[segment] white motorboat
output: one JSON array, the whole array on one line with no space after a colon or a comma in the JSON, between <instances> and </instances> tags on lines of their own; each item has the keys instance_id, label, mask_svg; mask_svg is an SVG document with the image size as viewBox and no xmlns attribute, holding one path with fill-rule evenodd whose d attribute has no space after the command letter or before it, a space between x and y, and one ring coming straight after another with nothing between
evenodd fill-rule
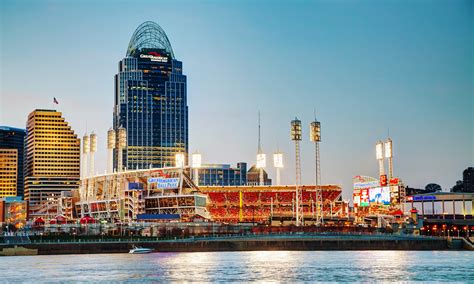
<instances>
[{"instance_id":1,"label":"white motorboat","mask_svg":"<svg viewBox=\"0 0 474 284\"><path fill-rule=\"evenodd\" d=\"M136 247L135 246L128 252L131 254L142 254L149 253L153 252L153 249L148 248Z\"/></svg>"}]
</instances>

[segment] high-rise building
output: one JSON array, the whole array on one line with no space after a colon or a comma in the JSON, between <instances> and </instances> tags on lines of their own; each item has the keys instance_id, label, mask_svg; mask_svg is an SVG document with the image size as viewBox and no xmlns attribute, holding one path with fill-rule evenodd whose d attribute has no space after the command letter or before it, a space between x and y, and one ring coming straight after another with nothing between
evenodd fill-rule
<instances>
[{"instance_id":1,"label":"high-rise building","mask_svg":"<svg viewBox=\"0 0 474 284\"><path fill-rule=\"evenodd\" d=\"M0 197L13 196L17 196L17 177L18 167L17 169L18 161L18 153L17 149L4 149L0 148Z\"/></svg>"},{"instance_id":2,"label":"high-rise building","mask_svg":"<svg viewBox=\"0 0 474 284\"><path fill-rule=\"evenodd\" d=\"M23 166L24 160L23 161L24 151L24 146L25 130L17 128L5 126L0 126L0 149L17 149L17 155L16 170L17 168L16 177L16 186L15 190L17 196L23 196L24 186L23 187L24 180Z\"/></svg>"},{"instance_id":3,"label":"high-rise building","mask_svg":"<svg viewBox=\"0 0 474 284\"><path fill-rule=\"evenodd\" d=\"M27 124L27 135L25 141L25 199L29 201L31 215L43 216L56 209L57 201L61 194L61 191L67 191L78 188L80 175L80 141L77 136L62 116L62 113L54 110L45 110L37 109L29 114Z\"/></svg>"},{"instance_id":4,"label":"high-rise building","mask_svg":"<svg viewBox=\"0 0 474 284\"><path fill-rule=\"evenodd\" d=\"M188 115L186 77L182 72L182 62L176 60L169 40L162 28L154 22L145 22L136 29L130 41L125 58L118 63L118 72L115 76L114 128L118 134L118 128L123 127L126 131L127 143L123 150L123 166L128 169L142 169L154 167L174 166L176 153L185 153L186 161L188 154ZM114 168L117 168L118 158L118 149L114 149Z\"/></svg>"}]
</instances>

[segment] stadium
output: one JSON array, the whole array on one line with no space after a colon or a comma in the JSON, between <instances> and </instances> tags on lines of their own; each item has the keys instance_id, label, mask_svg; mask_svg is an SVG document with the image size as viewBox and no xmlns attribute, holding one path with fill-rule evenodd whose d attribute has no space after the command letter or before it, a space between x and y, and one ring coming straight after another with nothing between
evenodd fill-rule
<instances>
[{"instance_id":1,"label":"stadium","mask_svg":"<svg viewBox=\"0 0 474 284\"><path fill-rule=\"evenodd\" d=\"M276 186L196 186L190 176L190 168L169 168L127 171L89 177L82 180L79 189L73 193L71 197L63 197L59 204L58 212L70 219L90 217L101 221L126 223L144 221L148 222L191 221L195 218L224 223L235 223L246 222L263 223L276 225L291 224L295 218L295 203L296 189L294 185ZM302 192L302 204L305 224L314 224L320 215L326 220L336 220L347 216L347 208L341 198L342 189L336 185L304 185L299 187ZM322 213L317 209L316 194L317 190L321 190L323 201L321 208ZM61 206L68 203L73 209Z\"/></svg>"}]
</instances>

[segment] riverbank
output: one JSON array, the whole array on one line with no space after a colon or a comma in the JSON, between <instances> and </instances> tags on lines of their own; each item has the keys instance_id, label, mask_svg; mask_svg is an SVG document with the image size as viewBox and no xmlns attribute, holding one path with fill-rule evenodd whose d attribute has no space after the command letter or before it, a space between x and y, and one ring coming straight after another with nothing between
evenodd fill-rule
<instances>
[{"instance_id":1,"label":"riverbank","mask_svg":"<svg viewBox=\"0 0 474 284\"><path fill-rule=\"evenodd\" d=\"M152 248L157 252L200 252L223 251L267 251L284 250L288 251L333 250L434 250L463 249L462 240L449 240L442 238L415 236L383 235L319 235L301 234L273 235L255 235L237 236L188 238L168 240L118 240L63 242L57 241L23 244L16 244L27 249L36 249L39 255L68 254L118 253L126 253L134 246ZM15 244L2 244L0 249L12 248Z\"/></svg>"}]
</instances>

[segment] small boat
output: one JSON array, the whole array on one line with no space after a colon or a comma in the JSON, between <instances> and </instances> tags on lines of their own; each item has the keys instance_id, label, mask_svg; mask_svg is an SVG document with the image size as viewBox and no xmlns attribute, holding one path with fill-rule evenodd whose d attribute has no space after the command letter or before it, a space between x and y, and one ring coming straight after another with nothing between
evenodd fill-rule
<instances>
[{"instance_id":1,"label":"small boat","mask_svg":"<svg viewBox=\"0 0 474 284\"><path fill-rule=\"evenodd\" d=\"M142 254L149 253L153 252L153 249L147 248L138 247L134 246L129 252L131 254Z\"/></svg>"}]
</instances>

